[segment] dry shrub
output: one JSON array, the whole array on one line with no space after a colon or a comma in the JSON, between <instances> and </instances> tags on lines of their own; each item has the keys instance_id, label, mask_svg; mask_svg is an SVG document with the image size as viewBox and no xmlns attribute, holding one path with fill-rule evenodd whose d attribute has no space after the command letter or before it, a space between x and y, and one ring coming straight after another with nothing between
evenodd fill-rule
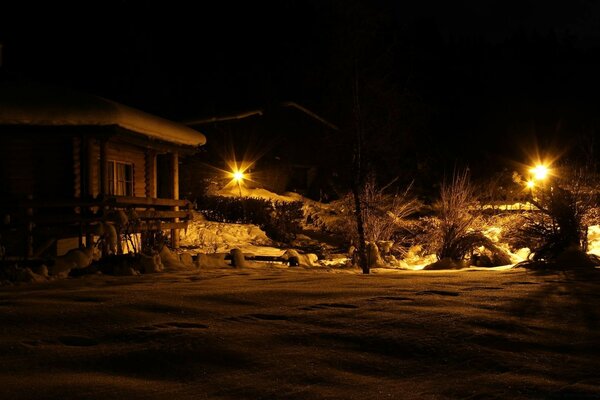
<instances>
[{"instance_id":1,"label":"dry shrub","mask_svg":"<svg viewBox=\"0 0 600 400\"><path fill-rule=\"evenodd\" d=\"M543 191L539 200L534 202L540 211L531 213L526 218L525 225L518 230L518 236L532 251L534 261L548 261L556 259L562 253L568 249L576 249L587 252L587 226L582 222L586 209L573 192L559 187L553 187Z\"/></svg>"},{"instance_id":2,"label":"dry shrub","mask_svg":"<svg viewBox=\"0 0 600 400\"><path fill-rule=\"evenodd\" d=\"M463 260L467 254L477 247L481 246L485 238L479 230L473 230L475 219L473 214L476 204L473 188L470 183L468 171L454 172L451 182L445 181L441 185L439 207L439 221L438 228L434 234L433 241L436 245L436 256L440 259L449 258L455 260Z\"/></svg>"},{"instance_id":3,"label":"dry shrub","mask_svg":"<svg viewBox=\"0 0 600 400\"><path fill-rule=\"evenodd\" d=\"M411 193L411 184L403 190L391 193L387 191L390 185L379 187L374 176L370 174L360 194L366 242L375 243L385 241L397 241L410 230L411 225L407 218L419 211L421 204ZM351 243L358 243L358 235L356 223L354 216L354 201L350 193L339 201L339 210L342 218L338 221L339 225L334 229L345 237Z\"/></svg>"},{"instance_id":4,"label":"dry shrub","mask_svg":"<svg viewBox=\"0 0 600 400\"><path fill-rule=\"evenodd\" d=\"M423 227L422 236L425 241L424 246L438 258L438 262L429 265L425 269L437 269L462 268L467 264L463 261L470 256L472 265L487 266L505 265L511 263L510 256L482 232L487 229L490 218L485 219L480 214L473 187L470 183L468 171L454 172L451 180L443 182L440 192L440 199L435 208L439 211L437 216L427 217L420 219ZM483 248L483 253L478 249Z\"/></svg>"},{"instance_id":5,"label":"dry shrub","mask_svg":"<svg viewBox=\"0 0 600 400\"><path fill-rule=\"evenodd\" d=\"M543 187L537 189L534 196L531 200L538 210L529 214L526 218L525 224L517 230L516 236L532 250L532 260L524 262L523 266L530 267L546 267L550 265L561 267L562 261L570 261L565 259L565 254L580 254L580 258L585 258L588 262L579 262L579 264L593 265L590 257L585 255L587 247L588 224L593 218L593 211L596 204L595 188L590 179L590 175L583 170L563 170L560 178L554 178ZM571 262L577 258L573 256Z\"/></svg>"},{"instance_id":6,"label":"dry shrub","mask_svg":"<svg viewBox=\"0 0 600 400\"><path fill-rule=\"evenodd\" d=\"M500 234L497 239L499 243L503 243L507 245L510 250L514 252L524 248L529 248L529 241L524 239L519 233L519 231L526 223L531 212L529 210L517 213L505 213L496 215L489 217L486 221L486 226L497 226L500 230Z\"/></svg>"}]
</instances>

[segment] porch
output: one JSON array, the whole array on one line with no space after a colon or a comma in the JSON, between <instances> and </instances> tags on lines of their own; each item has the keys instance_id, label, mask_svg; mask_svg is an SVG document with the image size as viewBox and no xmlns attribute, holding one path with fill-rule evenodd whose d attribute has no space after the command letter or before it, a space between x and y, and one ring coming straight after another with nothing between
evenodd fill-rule
<instances>
[{"instance_id":1,"label":"porch","mask_svg":"<svg viewBox=\"0 0 600 400\"><path fill-rule=\"evenodd\" d=\"M135 214L135 218L129 218L125 227L118 223L113 223L118 234L135 234L147 232L170 231L171 246L178 247L178 229L185 229L192 218L192 204L187 200L125 196L99 196L91 200L72 199L60 200L45 200L32 198L0 204L2 215L0 227L0 244L4 249L3 256L4 260L29 260L39 258L56 247L58 241L70 238L77 240L80 247L91 244L98 224L102 222L113 221L115 216L121 211L130 216Z\"/></svg>"}]
</instances>

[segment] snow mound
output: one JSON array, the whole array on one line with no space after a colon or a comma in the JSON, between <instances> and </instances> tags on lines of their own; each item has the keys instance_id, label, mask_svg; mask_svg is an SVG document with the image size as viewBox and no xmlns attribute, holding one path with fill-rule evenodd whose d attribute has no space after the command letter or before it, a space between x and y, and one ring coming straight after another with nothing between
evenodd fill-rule
<instances>
[{"instance_id":1,"label":"snow mound","mask_svg":"<svg viewBox=\"0 0 600 400\"><path fill-rule=\"evenodd\" d=\"M257 246L268 246L273 243L267 236L265 232L255 225L249 224L238 224L207 221L200 214L196 213L193 220L185 231L181 233L181 245L187 247L192 247L197 249L201 252L208 253L227 252L233 248L239 248L247 251L249 247L254 248Z\"/></svg>"},{"instance_id":2,"label":"snow mound","mask_svg":"<svg viewBox=\"0 0 600 400\"><path fill-rule=\"evenodd\" d=\"M600 256L600 225L593 225L588 227L588 252L596 255Z\"/></svg>"},{"instance_id":3,"label":"snow mound","mask_svg":"<svg viewBox=\"0 0 600 400\"><path fill-rule=\"evenodd\" d=\"M228 197L240 197L240 188L242 197L251 197L264 199L274 201L294 202L295 201L304 201L304 198L300 194L289 192L282 194L277 194L262 188L251 188L243 186L244 187L239 188L235 185L226 185L224 188L211 190L209 194Z\"/></svg>"}]
</instances>

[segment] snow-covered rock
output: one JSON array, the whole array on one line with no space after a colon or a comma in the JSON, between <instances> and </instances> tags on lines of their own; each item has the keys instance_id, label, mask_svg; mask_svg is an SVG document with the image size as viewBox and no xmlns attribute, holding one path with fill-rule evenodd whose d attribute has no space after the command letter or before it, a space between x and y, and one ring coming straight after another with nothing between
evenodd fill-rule
<instances>
[{"instance_id":1,"label":"snow-covered rock","mask_svg":"<svg viewBox=\"0 0 600 400\"><path fill-rule=\"evenodd\" d=\"M72 269L79 269L86 268L91 265L92 262L100 259L100 255L97 249L94 246L93 248L73 249L67 252L65 255L56 257L53 264L49 265L48 270L48 274L54 276L67 276Z\"/></svg>"},{"instance_id":2,"label":"snow-covered rock","mask_svg":"<svg viewBox=\"0 0 600 400\"><path fill-rule=\"evenodd\" d=\"M297 251L293 249L287 249L282 256L283 259L288 260L290 266L294 266L313 267L318 266L317 262L318 258L316 255L311 253L307 254L302 254ZM291 265L296 263L297 260L297 265Z\"/></svg>"}]
</instances>

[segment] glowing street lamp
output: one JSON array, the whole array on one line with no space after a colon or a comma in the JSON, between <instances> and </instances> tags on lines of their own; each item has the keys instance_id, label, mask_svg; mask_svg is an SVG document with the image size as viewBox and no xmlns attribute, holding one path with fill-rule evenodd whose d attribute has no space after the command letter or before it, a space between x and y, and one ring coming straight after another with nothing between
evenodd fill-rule
<instances>
[{"instance_id":1,"label":"glowing street lamp","mask_svg":"<svg viewBox=\"0 0 600 400\"><path fill-rule=\"evenodd\" d=\"M526 182L526 186L529 190L532 200L535 200L533 190L536 186L542 189L545 187L544 183L549 177L549 169L546 165L542 164L537 164L536 166L529 169L530 175L531 173L530 179ZM543 195L543 191L539 192Z\"/></svg>"},{"instance_id":2,"label":"glowing street lamp","mask_svg":"<svg viewBox=\"0 0 600 400\"><path fill-rule=\"evenodd\" d=\"M240 198L241 196L242 198L241 183L244 180L245 176L243 172L239 170L236 170L232 172L233 181L235 181L236 182L238 186Z\"/></svg>"},{"instance_id":3,"label":"glowing street lamp","mask_svg":"<svg viewBox=\"0 0 600 400\"><path fill-rule=\"evenodd\" d=\"M543 180L547 178L549 172L547 167L541 164L540 164L529 170L533 174L533 178L536 180Z\"/></svg>"}]
</instances>

